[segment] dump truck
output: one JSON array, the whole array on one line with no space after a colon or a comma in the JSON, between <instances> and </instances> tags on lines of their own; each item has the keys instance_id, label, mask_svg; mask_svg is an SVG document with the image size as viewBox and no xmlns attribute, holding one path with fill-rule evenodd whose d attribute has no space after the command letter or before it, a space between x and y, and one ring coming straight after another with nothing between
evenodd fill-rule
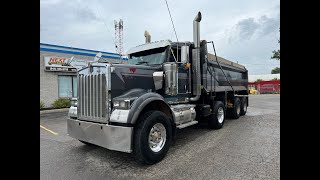
<instances>
[{"instance_id":1,"label":"dump truck","mask_svg":"<svg viewBox=\"0 0 320 180\"><path fill-rule=\"evenodd\" d=\"M223 127L226 116L236 119L246 114L248 104L248 71L244 66L209 53L208 48L214 48L213 42L200 39L200 30L201 12L198 13L193 21L193 42L173 42L169 40L150 42L150 37L146 38L146 43L132 48L127 52L128 60L127 64L109 63L102 59L91 63L77 71L78 89L77 98L72 100L67 121L68 135L86 144L100 146L110 150L132 153L137 161L147 164L155 164L164 158L176 133L177 129L182 129L201 122L206 124L211 129L219 129Z\"/></svg>"}]
</instances>

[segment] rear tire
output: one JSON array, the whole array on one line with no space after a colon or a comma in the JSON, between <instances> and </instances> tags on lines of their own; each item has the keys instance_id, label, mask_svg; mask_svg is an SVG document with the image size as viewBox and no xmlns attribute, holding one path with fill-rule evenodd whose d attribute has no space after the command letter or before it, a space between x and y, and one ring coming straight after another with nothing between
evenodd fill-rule
<instances>
[{"instance_id":1,"label":"rear tire","mask_svg":"<svg viewBox=\"0 0 320 180\"><path fill-rule=\"evenodd\" d=\"M168 117L163 113L159 111L148 111L141 116L138 123L135 128L134 137L134 145L133 152L135 159L141 163L146 164L154 164L162 160L165 156L169 149L172 139L172 128L171 123Z\"/></svg>"},{"instance_id":2,"label":"rear tire","mask_svg":"<svg viewBox=\"0 0 320 180\"><path fill-rule=\"evenodd\" d=\"M245 115L247 111L247 98L245 97L244 96L241 100L240 115Z\"/></svg>"},{"instance_id":3,"label":"rear tire","mask_svg":"<svg viewBox=\"0 0 320 180\"><path fill-rule=\"evenodd\" d=\"M213 112L208 118L208 124L209 128L214 129L219 129L223 127L224 122L226 113L225 112L225 108L224 104L220 101L216 101L213 107Z\"/></svg>"},{"instance_id":4,"label":"rear tire","mask_svg":"<svg viewBox=\"0 0 320 180\"><path fill-rule=\"evenodd\" d=\"M230 114L231 118L236 119L238 119L240 117L241 107L240 108L241 104L240 100L237 96L236 98L235 96L233 106L230 110Z\"/></svg>"}]
</instances>

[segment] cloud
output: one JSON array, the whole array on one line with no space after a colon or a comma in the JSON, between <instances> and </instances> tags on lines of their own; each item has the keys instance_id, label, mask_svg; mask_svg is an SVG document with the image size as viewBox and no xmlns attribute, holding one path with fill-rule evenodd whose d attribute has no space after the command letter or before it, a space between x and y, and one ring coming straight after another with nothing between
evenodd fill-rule
<instances>
[{"instance_id":1,"label":"cloud","mask_svg":"<svg viewBox=\"0 0 320 180\"><path fill-rule=\"evenodd\" d=\"M255 18L252 17L240 20L238 23L233 26L229 32L229 38L228 42L231 43L241 41L251 40L254 38L258 39L259 38L269 35L271 33L275 33L279 30L280 24L280 20L279 15L273 18L271 18L266 15L262 15L262 16Z\"/></svg>"},{"instance_id":2,"label":"cloud","mask_svg":"<svg viewBox=\"0 0 320 180\"><path fill-rule=\"evenodd\" d=\"M279 30L280 26L280 18L279 14L277 14L279 15L274 18L270 18L265 15L261 16L259 20L258 20L260 25L261 23L262 27L261 25L261 30L260 35L262 36L267 35L271 33L276 32Z\"/></svg>"},{"instance_id":3,"label":"cloud","mask_svg":"<svg viewBox=\"0 0 320 180\"><path fill-rule=\"evenodd\" d=\"M87 7L84 8L81 8L76 11L76 16L79 20L80 21L86 22L90 22L98 20L102 20L96 16L96 14L92 11L94 10L92 10Z\"/></svg>"},{"instance_id":4,"label":"cloud","mask_svg":"<svg viewBox=\"0 0 320 180\"><path fill-rule=\"evenodd\" d=\"M272 8L271 7L272 11L262 11L254 16L252 15L248 16L244 16L236 21L225 30L211 36L215 37L217 44L217 53L221 56L233 61L237 61L241 64L245 65L249 72L249 74L269 74L274 67L279 67L280 63L269 58L272 56L272 51L280 48L278 42L279 37L280 35L279 31L280 25L280 15L278 11L280 9L276 7Z\"/></svg>"},{"instance_id":5,"label":"cloud","mask_svg":"<svg viewBox=\"0 0 320 180\"><path fill-rule=\"evenodd\" d=\"M123 19L124 23L123 41L125 53L131 48L145 42L143 33L146 29L150 32L152 41L156 41L164 39L169 39L176 41L168 11L164 0L160 0L150 1L146 0L130 1L119 1L113 0L109 1L97 0L86 1L82 0L40 0L40 41L46 43L112 52L115 52L114 41L114 20ZM200 39L214 40L218 55L230 60L237 61L244 64L248 64L249 72L262 73L269 73L269 66L255 65L250 64L267 64L274 61L270 60L272 51L279 48L278 40L279 36L279 24L280 20L279 9L280 0L266 0L254 1L250 0L236 1L222 1L200 0L195 3L191 1L177 0L168 0L169 6L178 37L180 41L193 41L192 32L192 22L197 12L201 11L203 17L201 23L201 32ZM208 47L210 52L213 47Z\"/></svg>"},{"instance_id":6,"label":"cloud","mask_svg":"<svg viewBox=\"0 0 320 180\"><path fill-rule=\"evenodd\" d=\"M245 40L250 39L258 28L259 28L260 24L254 21L254 18L250 18L242 20L236 24L236 31L238 32L237 35L239 36L240 40Z\"/></svg>"}]
</instances>

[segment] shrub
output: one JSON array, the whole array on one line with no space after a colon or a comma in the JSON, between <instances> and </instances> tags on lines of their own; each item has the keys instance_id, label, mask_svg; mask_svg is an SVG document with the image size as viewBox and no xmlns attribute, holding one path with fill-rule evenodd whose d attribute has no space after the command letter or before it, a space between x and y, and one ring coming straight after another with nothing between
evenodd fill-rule
<instances>
[{"instance_id":1,"label":"shrub","mask_svg":"<svg viewBox=\"0 0 320 180\"><path fill-rule=\"evenodd\" d=\"M70 107L71 103L69 99L64 98L60 98L56 100L55 100L53 104L51 105L55 108L66 108Z\"/></svg>"},{"instance_id":2,"label":"shrub","mask_svg":"<svg viewBox=\"0 0 320 180\"><path fill-rule=\"evenodd\" d=\"M46 106L45 105L43 101L40 101L40 109L42 109Z\"/></svg>"}]
</instances>

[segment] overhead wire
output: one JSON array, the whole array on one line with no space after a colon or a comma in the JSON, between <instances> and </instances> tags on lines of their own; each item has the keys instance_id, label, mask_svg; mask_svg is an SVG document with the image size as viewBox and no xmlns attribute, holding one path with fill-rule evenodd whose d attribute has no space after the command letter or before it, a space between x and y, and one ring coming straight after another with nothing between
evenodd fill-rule
<instances>
[{"instance_id":1,"label":"overhead wire","mask_svg":"<svg viewBox=\"0 0 320 180\"><path fill-rule=\"evenodd\" d=\"M165 0L169 14L172 24L175 34L177 41L177 62L178 60L178 56L179 58L178 53L178 48L179 42L177 34L175 28L171 14L167 1L168 0Z\"/></svg>"}]
</instances>

